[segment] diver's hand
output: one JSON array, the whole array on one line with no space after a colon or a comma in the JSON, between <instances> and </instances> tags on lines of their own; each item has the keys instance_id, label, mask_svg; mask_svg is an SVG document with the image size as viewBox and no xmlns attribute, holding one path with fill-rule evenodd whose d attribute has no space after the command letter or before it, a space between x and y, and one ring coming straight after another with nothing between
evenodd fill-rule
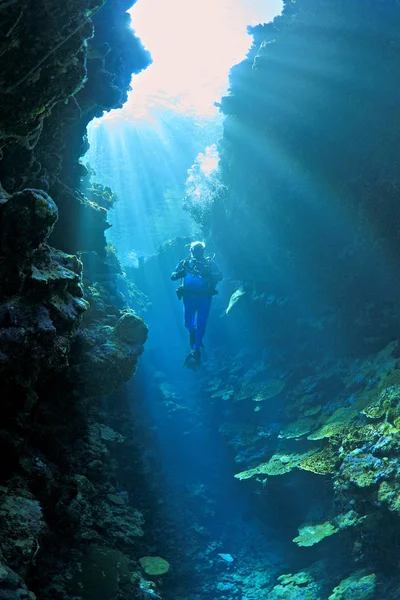
<instances>
[{"instance_id":1,"label":"diver's hand","mask_svg":"<svg viewBox=\"0 0 400 600\"><path fill-rule=\"evenodd\" d=\"M186 274L186 272L185 270L182 270L174 272L171 275L171 280L175 281L175 280L184 278Z\"/></svg>"}]
</instances>

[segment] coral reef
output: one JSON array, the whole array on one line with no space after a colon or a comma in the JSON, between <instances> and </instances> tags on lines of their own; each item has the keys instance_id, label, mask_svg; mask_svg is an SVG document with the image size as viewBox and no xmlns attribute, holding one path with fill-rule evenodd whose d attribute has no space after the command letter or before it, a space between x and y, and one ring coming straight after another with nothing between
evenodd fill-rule
<instances>
[{"instance_id":1,"label":"coral reef","mask_svg":"<svg viewBox=\"0 0 400 600\"><path fill-rule=\"evenodd\" d=\"M279 582L267 596L273 600L320 600L320 588L314 581L312 576L305 572L300 572L293 575L289 574L278 577Z\"/></svg>"},{"instance_id":2,"label":"coral reef","mask_svg":"<svg viewBox=\"0 0 400 600\"><path fill-rule=\"evenodd\" d=\"M164 559L160 557L156 556L146 556L148 557L143 557L139 559L140 564L147 575L155 576L164 574L168 572L169 568L169 563Z\"/></svg>"},{"instance_id":3,"label":"coral reef","mask_svg":"<svg viewBox=\"0 0 400 600\"><path fill-rule=\"evenodd\" d=\"M304 525L299 528L299 534L293 541L299 546L308 547L318 543L322 540L334 534L347 528L356 526L362 523L365 519L365 517L360 518L354 511L350 511L347 513L336 517L330 521L321 524L313 525Z\"/></svg>"}]
</instances>

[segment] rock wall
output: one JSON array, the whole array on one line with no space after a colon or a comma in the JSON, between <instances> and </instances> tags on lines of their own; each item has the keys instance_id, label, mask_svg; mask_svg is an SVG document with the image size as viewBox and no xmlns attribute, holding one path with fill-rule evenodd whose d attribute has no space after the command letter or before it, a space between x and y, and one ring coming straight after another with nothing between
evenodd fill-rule
<instances>
[{"instance_id":1,"label":"rock wall","mask_svg":"<svg viewBox=\"0 0 400 600\"><path fill-rule=\"evenodd\" d=\"M79 161L87 148L86 125L105 110L123 106L132 74L148 66L149 57L129 27L128 2L121 0L111 2L80 0L64 3L53 1L8 0L0 5L0 271L2 283L0 294L0 380L1 398L0 449L4 457L0 471L0 596L8 599L35 598L99 597L95 587L88 584L105 560L109 566L104 582L104 598L120 594L119 580L130 598L134 595L130 559L144 520L125 491L126 483L115 473L123 468L124 457L116 449L119 444L132 443L126 406L108 406L103 398L133 375L147 335L147 326L129 307L122 294L117 291L117 278L124 279L112 249L106 249L107 209L112 203L112 191L87 184L83 193L79 191L81 179L89 175Z\"/></svg>"},{"instance_id":2,"label":"rock wall","mask_svg":"<svg viewBox=\"0 0 400 600\"><path fill-rule=\"evenodd\" d=\"M226 116L220 150L221 181L227 192L214 203L212 237L228 260L235 277L253 282L257 291L268 290L277 296L296 297L295 304L304 311L327 318L340 309L342 318L334 320L332 331L340 332L347 345L359 341L367 320L375 335L386 328L386 342L397 325L397 318L380 319L381 312L394 307L398 293L397 233L400 215L397 204L399 173L395 150L399 141L399 120L397 108L400 94L397 54L400 42L398 34L399 12L396 2L365 2L361 11L359 2L303 1L285 3L283 14L271 24L254 29L255 43L246 60L231 70L230 95L222 99L221 110ZM359 322L360 311L366 313L366 305L370 310L362 326Z\"/></svg>"}]
</instances>

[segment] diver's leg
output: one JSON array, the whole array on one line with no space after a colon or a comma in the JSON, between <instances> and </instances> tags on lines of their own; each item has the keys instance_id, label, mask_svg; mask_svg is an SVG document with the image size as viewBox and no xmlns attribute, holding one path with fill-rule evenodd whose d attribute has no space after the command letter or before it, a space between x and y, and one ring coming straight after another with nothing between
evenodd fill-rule
<instances>
[{"instance_id":1,"label":"diver's leg","mask_svg":"<svg viewBox=\"0 0 400 600\"><path fill-rule=\"evenodd\" d=\"M194 329L189 331L189 337L190 347L193 348L194 346L196 335L196 330Z\"/></svg>"},{"instance_id":2,"label":"diver's leg","mask_svg":"<svg viewBox=\"0 0 400 600\"><path fill-rule=\"evenodd\" d=\"M192 348L195 340L195 330L196 308L197 310L196 302L196 298L192 296L183 296L184 312L184 321L185 327L189 330L190 340L190 344Z\"/></svg>"},{"instance_id":3,"label":"diver's leg","mask_svg":"<svg viewBox=\"0 0 400 600\"><path fill-rule=\"evenodd\" d=\"M201 347L203 338L205 333L207 321L209 314L211 306L211 296L198 296L197 299L197 325L194 345L194 349L200 349Z\"/></svg>"},{"instance_id":4,"label":"diver's leg","mask_svg":"<svg viewBox=\"0 0 400 600\"><path fill-rule=\"evenodd\" d=\"M198 308L197 298L194 296L187 296L183 298L184 302L184 316L185 326L189 331L191 350L184 363L184 367L193 370L198 370L200 363L200 351L195 349L194 348L196 333L196 315Z\"/></svg>"}]
</instances>

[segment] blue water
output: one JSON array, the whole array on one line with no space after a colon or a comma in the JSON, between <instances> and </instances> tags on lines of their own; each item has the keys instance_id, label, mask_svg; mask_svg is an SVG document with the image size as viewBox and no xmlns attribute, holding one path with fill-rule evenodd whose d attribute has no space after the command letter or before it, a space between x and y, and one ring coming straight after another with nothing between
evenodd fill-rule
<instances>
[{"instance_id":1,"label":"blue water","mask_svg":"<svg viewBox=\"0 0 400 600\"><path fill-rule=\"evenodd\" d=\"M252 513L252 497L234 477L235 465L232 451L218 431L222 416L217 405L209 405L198 386L198 374L185 372L181 366L181 356L171 355L169 360L149 349L138 373L126 392L134 397L133 418L141 421L148 432L147 448L142 457L142 466L149 489L146 501L151 505L148 524L154 542L151 549L171 562L171 576L159 592L167 598L196 599L212 594L222 598L240 597L256 598L261 585L266 585L273 573L278 573L283 560L281 544L273 541L273 528ZM254 563L265 573L244 584L241 577L250 570L254 574ZM229 563L219 557L219 553L232 555L233 562ZM159 390L162 385L172 397L165 398ZM161 376L160 369L168 375Z\"/></svg>"}]
</instances>

